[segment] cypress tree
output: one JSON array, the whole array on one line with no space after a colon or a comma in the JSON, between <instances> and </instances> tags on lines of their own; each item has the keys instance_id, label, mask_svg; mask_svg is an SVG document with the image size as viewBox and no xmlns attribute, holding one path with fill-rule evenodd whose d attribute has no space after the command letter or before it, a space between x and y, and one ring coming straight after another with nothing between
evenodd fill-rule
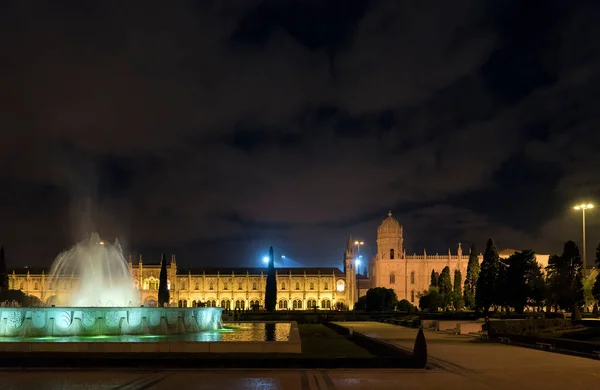
<instances>
[{"instance_id":1,"label":"cypress tree","mask_svg":"<svg viewBox=\"0 0 600 390\"><path fill-rule=\"evenodd\" d=\"M430 287L438 287L438 274L432 269L430 281Z\"/></svg>"},{"instance_id":2,"label":"cypress tree","mask_svg":"<svg viewBox=\"0 0 600 390\"><path fill-rule=\"evenodd\" d=\"M479 276L480 272L480 268L479 259L474 244L472 244L470 251L468 264L467 268L467 272L464 284L464 302L466 307L470 309L475 309L475 296L477 283Z\"/></svg>"},{"instance_id":3,"label":"cypress tree","mask_svg":"<svg viewBox=\"0 0 600 390\"><path fill-rule=\"evenodd\" d=\"M444 308L447 308L452 302L452 282L450 274L450 268L447 266L443 268L438 280L439 291L443 298Z\"/></svg>"},{"instance_id":4,"label":"cypress tree","mask_svg":"<svg viewBox=\"0 0 600 390\"><path fill-rule=\"evenodd\" d=\"M481 269L477 282L475 299L477 307L486 314L491 306L497 303L495 297L497 290L497 284L500 267L500 261L498 253L493 240L490 238L487 243L486 249L484 253Z\"/></svg>"},{"instance_id":5,"label":"cypress tree","mask_svg":"<svg viewBox=\"0 0 600 390\"><path fill-rule=\"evenodd\" d=\"M274 256L273 249L274 248L270 247L269 254L269 259L267 275L265 297L265 309L270 312L275 311L277 298L277 286L275 270L274 263Z\"/></svg>"},{"instance_id":6,"label":"cypress tree","mask_svg":"<svg viewBox=\"0 0 600 390\"><path fill-rule=\"evenodd\" d=\"M421 368L425 368L427 361L427 345L423 330L420 327L416 338L414 347L413 352L413 358L417 367Z\"/></svg>"},{"instance_id":7,"label":"cypress tree","mask_svg":"<svg viewBox=\"0 0 600 390\"><path fill-rule=\"evenodd\" d=\"M462 294L462 275L460 270L456 269L454 273L452 300L453 305L456 311L464 307L464 300Z\"/></svg>"},{"instance_id":8,"label":"cypress tree","mask_svg":"<svg viewBox=\"0 0 600 390\"><path fill-rule=\"evenodd\" d=\"M168 305L170 301L170 293L168 287L168 283L166 259L165 254L162 254L161 259L161 268L159 278L158 301L158 306L163 308L166 303Z\"/></svg>"},{"instance_id":9,"label":"cypress tree","mask_svg":"<svg viewBox=\"0 0 600 390\"><path fill-rule=\"evenodd\" d=\"M9 288L8 276L6 263L5 258L4 246L0 247L0 292L5 291L7 291Z\"/></svg>"}]
</instances>

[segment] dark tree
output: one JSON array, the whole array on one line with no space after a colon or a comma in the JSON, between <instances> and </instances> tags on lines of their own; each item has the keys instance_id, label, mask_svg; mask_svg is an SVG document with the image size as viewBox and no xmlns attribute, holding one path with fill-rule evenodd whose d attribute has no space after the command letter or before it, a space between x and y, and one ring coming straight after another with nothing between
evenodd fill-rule
<instances>
[{"instance_id":1,"label":"dark tree","mask_svg":"<svg viewBox=\"0 0 600 390\"><path fill-rule=\"evenodd\" d=\"M493 240L490 238L487 243L483 257L483 261L481 265L481 270L477 282L475 298L477 307L484 313L488 312L490 307L496 303L495 295L497 291L497 281L499 272L500 264L499 256Z\"/></svg>"},{"instance_id":2,"label":"dark tree","mask_svg":"<svg viewBox=\"0 0 600 390\"><path fill-rule=\"evenodd\" d=\"M401 299L398 303L397 302L396 309L401 312L406 312L410 313L414 312L416 308L415 307L412 303L405 299Z\"/></svg>"},{"instance_id":3,"label":"dark tree","mask_svg":"<svg viewBox=\"0 0 600 390\"><path fill-rule=\"evenodd\" d=\"M592 289L592 294L594 298L598 301L600 301L600 272L597 273ZM600 268L600 243L599 243L596 249L596 256L595 260L596 268ZM595 307L597 313L597 310L598 312L597 305Z\"/></svg>"},{"instance_id":4,"label":"dark tree","mask_svg":"<svg viewBox=\"0 0 600 390\"><path fill-rule=\"evenodd\" d=\"M420 328L417 335L413 351L413 357L418 367L423 368L427 365L427 345L423 330L424 329Z\"/></svg>"},{"instance_id":5,"label":"dark tree","mask_svg":"<svg viewBox=\"0 0 600 390\"><path fill-rule=\"evenodd\" d=\"M429 291L426 291L419 295L419 307L423 310L428 310L431 312L436 312L441 307L443 307L444 303L444 298L439 292L439 287L430 287Z\"/></svg>"},{"instance_id":6,"label":"dark tree","mask_svg":"<svg viewBox=\"0 0 600 390\"><path fill-rule=\"evenodd\" d=\"M507 279L508 265L504 259L499 258L498 267L498 274L496 282L494 298L494 305L498 306L501 308L506 308L508 311L508 296L510 288Z\"/></svg>"},{"instance_id":7,"label":"dark tree","mask_svg":"<svg viewBox=\"0 0 600 390\"><path fill-rule=\"evenodd\" d=\"M5 291L7 291L9 288L8 276L6 262L5 257L4 246L0 247L0 292Z\"/></svg>"},{"instance_id":8,"label":"dark tree","mask_svg":"<svg viewBox=\"0 0 600 390\"><path fill-rule=\"evenodd\" d=\"M391 311L395 308L398 303L397 296L394 290L382 287L375 287L368 290L366 294L366 310L370 312L383 311Z\"/></svg>"},{"instance_id":9,"label":"dark tree","mask_svg":"<svg viewBox=\"0 0 600 390\"><path fill-rule=\"evenodd\" d=\"M269 252L269 258L267 275L265 297L265 309L269 312L275 311L277 298L277 285L274 262L274 256L273 249L274 248L270 247Z\"/></svg>"},{"instance_id":10,"label":"dark tree","mask_svg":"<svg viewBox=\"0 0 600 390\"><path fill-rule=\"evenodd\" d=\"M535 253L529 249L521 252L517 252L510 256L506 263L508 265L506 273L506 300L507 305L515 309L516 313L523 313L525 305L539 305L543 297L543 291L541 291L543 283L543 278L540 267L536 260Z\"/></svg>"},{"instance_id":11,"label":"dark tree","mask_svg":"<svg viewBox=\"0 0 600 390\"><path fill-rule=\"evenodd\" d=\"M447 266L443 268L438 281L439 293L443 296L444 308L447 308L452 302L452 295L453 289L452 282L450 274L450 268Z\"/></svg>"},{"instance_id":12,"label":"dark tree","mask_svg":"<svg viewBox=\"0 0 600 390\"><path fill-rule=\"evenodd\" d=\"M477 253L475 249L475 245L473 244L470 251L468 264L467 268L467 272L464 284L464 302L466 307L470 309L474 309L476 305L475 304L475 297L477 282L479 277L480 271L479 259Z\"/></svg>"},{"instance_id":13,"label":"dark tree","mask_svg":"<svg viewBox=\"0 0 600 390\"><path fill-rule=\"evenodd\" d=\"M432 270L430 280L430 287L438 287L438 282L439 277L435 270Z\"/></svg>"},{"instance_id":14,"label":"dark tree","mask_svg":"<svg viewBox=\"0 0 600 390\"><path fill-rule=\"evenodd\" d=\"M583 265L579 250L574 241L567 241L564 246L562 255L559 256L555 255L551 256L547 267L549 282L549 288L551 292L553 301L560 308L571 311L573 320L579 319L580 315L580 307L584 300L582 277Z\"/></svg>"},{"instance_id":15,"label":"dark tree","mask_svg":"<svg viewBox=\"0 0 600 390\"><path fill-rule=\"evenodd\" d=\"M454 277L452 299L452 304L455 310L463 309L464 305L464 300L462 294L462 275L460 270L456 269L454 273Z\"/></svg>"},{"instance_id":16,"label":"dark tree","mask_svg":"<svg viewBox=\"0 0 600 390\"><path fill-rule=\"evenodd\" d=\"M161 268L159 278L158 301L158 306L163 307L169 304L170 300L170 294L168 286L168 282L167 263L165 254L162 254L161 259Z\"/></svg>"}]
</instances>

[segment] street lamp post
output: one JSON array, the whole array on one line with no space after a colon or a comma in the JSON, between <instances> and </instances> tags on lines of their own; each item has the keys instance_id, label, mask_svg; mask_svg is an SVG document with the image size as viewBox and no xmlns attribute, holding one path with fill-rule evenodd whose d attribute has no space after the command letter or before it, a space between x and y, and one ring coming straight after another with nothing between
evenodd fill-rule
<instances>
[{"instance_id":1,"label":"street lamp post","mask_svg":"<svg viewBox=\"0 0 600 390\"><path fill-rule=\"evenodd\" d=\"M360 289L358 277L358 273L356 271L355 275L357 288L357 298L356 300L357 302L360 297ZM360 265L360 259L356 259L355 264L356 262L356 267L357 269Z\"/></svg>"},{"instance_id":2,"label":"street lamp post","mask_svg":"<svg viewBox=\"0 0 600 390\"><path fill-rule=\"evenodd\" d=\"M353 243L355 244L357 248L357 252L355 262L355 281L357 288L357 296L356 300L357 302L360 297L360 289L359 285L358 272L360 265L360 247L364 245L364 241L358 241L358 240Z\"/></svg>"},{"instance_id":3,"label":"street lamp post","mask_svg":"<svg viewBox=\"0 0 600 390\"><path fill-rule=\"evenodd\" d=\"M587 270L587 263L586 240L586 229L585 214L586 210L595 208L594 207L594 205L590 203L586 203L588 204L583 204L577 205L572 208L575 210L581 210L582 212L582 236L583 244L582 242L583 250L583 268Z\"/></svg>"}]
</instances>

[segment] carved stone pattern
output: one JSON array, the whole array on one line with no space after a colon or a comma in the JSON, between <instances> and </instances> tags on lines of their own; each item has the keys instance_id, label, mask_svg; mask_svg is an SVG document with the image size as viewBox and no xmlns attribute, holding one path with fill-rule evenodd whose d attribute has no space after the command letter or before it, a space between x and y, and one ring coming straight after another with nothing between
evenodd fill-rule
<instances>
[{"instance_id":1,"label":"carved stone pattern","mask_svg":"<svg viewBox=\"0 0 600 390\"><path fill-rule=\"evenodd\" d=\"M95 311L83 311L82 316L82 323L84 327L90 327L94 325L96 320L96 315Z\"/></svg>"},{"instance_id":2,"label":"carved stone pattern","mask_svg":"<svg viewBox=\"0 0 600 390\"><path fill-rule=\"evenodd\" d=\"M115 327L119 325L120 318L119 313L118 311L109 311L105 313L105 322L108 327Z\"/></svg>"},{"instance_id":3,"label":"carved stone pattern","mask_svg":"<svg viewBox=\"0 0 600 390\"><path fill-rule=\"evenodd\" d=\"M7 323L10 327L15 328L20 328L23 322L23 313L20 311L10 311L8 314L7 319Z\"/></svg>"},{"instance_id":4,"label":"carved stone pattern","mask_svg":"<svg viewBox=\"0 0 600 390\"><path fill-rule=\"evenodd\" d=\"M40 311L34 311L32 314L32 321L33 327L40 329L45 327L46 323L46 312Z\"/></svg>"},{"instance_id":5,"label":"carved stone pattern","mask_svg":"<svg viewBox=\"0 0 600 390\"><path fill-rule=\"evenodd\" d=\"M55 322L58 326L62 328L69 328L72 322L72 312L70 311L61 311L55 318Z\"/></svg>"}]
</instances>

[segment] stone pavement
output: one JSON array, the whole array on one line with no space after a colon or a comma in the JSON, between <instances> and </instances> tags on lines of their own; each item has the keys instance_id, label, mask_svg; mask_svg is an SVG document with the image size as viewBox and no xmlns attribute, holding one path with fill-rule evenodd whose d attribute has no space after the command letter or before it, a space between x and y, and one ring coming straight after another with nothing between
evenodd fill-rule
<instances>
[{"instance_id":1,"label":"stone pavement","mask_svg":"<svg viewBox=\"0 0 600 390\"><path fill-rule=\"evenodd\" d=\"M484 389L491 388L504 389L508 388L531 389L600 388L600 361L591 359L484 341L480 341L471 336L463 336L433 331L425 331L429 360L436 368L464 377L471 385ZM417 330L388 324L369 322L341 322L337 324L395 345L403 349L412 351Z\"/></svg>"},{"instance_id":2,"label":"stone pavement","mask_svg":"<svg viewBox=\"0 0 600 390\"><path fill-rule=\"evenodd\" d=\"M338 389L369 390L388 389L425 390L508 389L512 390L531 389L550 390L600 389L600 361L505 345L479 342L468 336L456 336L427 330L426 335L430 360L435 367L427 370L376 369L308 370L204 370L173 370L157 371L113 370L85 371L78 370L18 371L0 371L0 390L26 390L30 389L59 390L79 389L94 390L140 390L144 389L167 390L203 390L207 389L230 390L276 390L333 390ZM338 325L346 326L412 351L417 330L379 323L353 323L345 322Z\"/></svg>"}]
</instances>

